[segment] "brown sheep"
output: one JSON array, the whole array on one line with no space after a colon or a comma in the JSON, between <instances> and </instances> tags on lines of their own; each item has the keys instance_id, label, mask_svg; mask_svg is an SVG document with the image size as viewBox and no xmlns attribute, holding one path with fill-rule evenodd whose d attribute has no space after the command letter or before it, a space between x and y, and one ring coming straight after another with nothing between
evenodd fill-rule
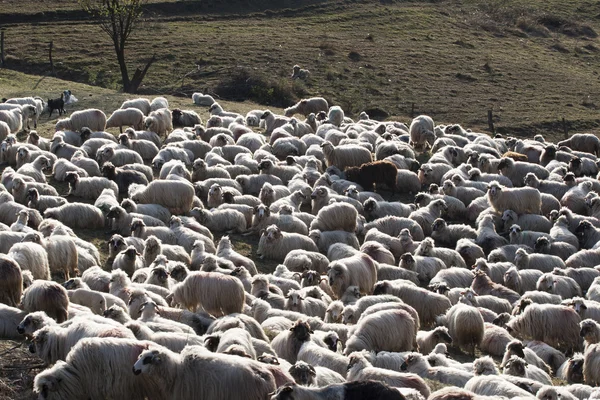
<instances>
[{"instance_id":1,"label":"brown sheep","mask_svg":"<svg viewBox=\"0 0 600 400\"><path fill-rule=\"evenodd\" d=\"M22 275L21 270L16 261L11 258L4 255L0 254L0 302L12 307L17 307L20 301L22 292Z\"/></svg>"},{"instance_id":2,"label":"brown sheep","mask_svg":"<svg viewBox=\"0 0 600 400\"><path fill-rule=\"evenodd\" d=\"M378 185L377 189L379 190L379 184L386 184L394 193L396 186L396 178L398 171L396 165L388 161L376 161L363 164L359 167L349 167L345 169L346 179L357 183L367 191L373 190L373 185L376 184Z\"/></svg>"}]
</instances>

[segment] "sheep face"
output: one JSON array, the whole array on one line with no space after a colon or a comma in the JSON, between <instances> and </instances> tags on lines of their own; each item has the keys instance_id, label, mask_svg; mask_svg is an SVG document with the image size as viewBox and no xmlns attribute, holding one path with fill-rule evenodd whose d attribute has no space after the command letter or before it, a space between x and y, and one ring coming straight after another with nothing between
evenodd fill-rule
<instances>
[{"instance_id":1,"label":"sheep face","mask_svg":"<svg viewBox=\"0 0 600 400\"><path fill-rule=\"evenodd\" d=\"M527 363L521 358L516 356L512 356L505 365L504 369L504 373L522 377L526 375L526 369Z\"/></svg>"},{"instance_id":2,"label":"sheep face","mask_svg":"<svg viewBox=\"0 0 600 400\"><path fill-rule=\"evenodd\" d=\"M109 241L108 243L109 249L109 251L112 247L112 250L116 253L120 252L126 248L126 243L124 239L124 238L119 235L113 235Z\"/></svg>"},{"instance_id":3,"label":"sheep face","mask_svg":"<svg viewBox=\"0 0 600 400\"><path fill-rule=\"evenodd\" d=\"M294 325L290 330L292 333L294 338L300 342L304 342L309 340L310 336L313 332L307 322L303 321L297 321Z\"/></svg>"},{"instance_id":4,"label":"sheep face","mask_svg":"<svg viewBox=\"0 0 600 400\"><path fill-rule=\"evenodd\" d=\"M133 372L135 375L139 375L143 373L149 373L153 366L157 366L162 364L162 356L158 350L148 350L143 352L142 352L133 366Z\"/></svg>"},{"instance_id":5,"label":"sheep face","mask_svg":"<svg viewBox=\"0 0 600 400\"><path fill-rule=\"evenodd\" d=\"M169 225L170 229L174 229L178 228L182 226L182 221L179 217L173 216L172 216L169 221Z\"/></svg>"},{"instance_id":6,"label":"sheep face","mask_svg":"<svg viewBox=\"0 0 600 400\"><path fill-rule=\"evenodd\" d=\"M166 283L170 274L169 273L166 269L165 267L159 266L161 267L156 267L152 269L151 274L156 277L157 280L161 283Z\"/></svg>"},{"instance_id":7,"label":"sheep face","mask_svg":"<svg viewBox=\"0 0 600 400\"><path fill-rule=\"evenodd\" d=\"M28 337L31 337L31 335L42 327L45 319L50 319L44 312L35 312L27 315L20 323L17 327L17 332Z\"/></svg>"},{"instance_id":8,"label":"sheep face","mask_svg":"<svg viewBox=\"0 0 600 400\"><path fill-rule=\"evenodd\" d=\"M498 184L495 182L491 182L488 188L488 192L491 197L494 198L499 196L501 191L502 191L502 187Z\"/></svg>"},{"instance_id":9,"label":"sheep face","mask_svg":"<svg viewBox=\"0 0 600 400\"><path fill-rule=\"evenodd\" d=\"M378 282L374 285L373 290L373 295L380 295L385 294L388 292L390 285L388 282L382 281L384 282Z\"/></svg>"},{"instance_id":10,"label":"sheep face","mask_svg":"<svg viewBox=\"0 0 600 400\"><path fill-rule=\"evenodd\" d=\"M447 225L444 219L439 218L437 219L436 219L432 225L432 230L435 231L443 231L447 226Z\"/></svg>"},{"instance_id":11,"label":"sheep face","mask_svg":"<svg viewBox=\"0 0 600 400\"><path fill-rule=\"evenodd\" d=\"M294 379L297 384L301 385L308 386L314 383L316 379L316 372L313 366L306 364L305 362L299 361L289 369L289 373Z\"/></svg>"},{"instance_id":12,"label":"sheep face","mask_svg":"<svg viewBox=\"0 0 600 400\"><path fill-rule=\"evenodd\" d=\"M507 351L509 351L513 354L519 357L523 358L525 357L524 350L524 346L522 342L518 341L514 340L516 341L511 341L507 346Z\"/></svg>"},{"instance_id":13,"label":"sheep face","mask_svg":"<svg viewBox=\"0 0 600 400\"><path fill-rule=\"evenodd\" d=\"M410 366L418 362L418 357L413 354L409 354L405 359L400 368L404 373L405 371L409 370Z\"/></svg>"},{"instance_id":14,"label":"sheep face","mask_svg":"<svg viewBox=\"0 0 600 400\"><path fill-rule=\"evenodd\" d=\"M182 282L187 276L188 275L188 271L185 265L183 264L176 264L172 269L170 275L171 273L171 278L178 282Z\"/></svg>"}]
</instances>

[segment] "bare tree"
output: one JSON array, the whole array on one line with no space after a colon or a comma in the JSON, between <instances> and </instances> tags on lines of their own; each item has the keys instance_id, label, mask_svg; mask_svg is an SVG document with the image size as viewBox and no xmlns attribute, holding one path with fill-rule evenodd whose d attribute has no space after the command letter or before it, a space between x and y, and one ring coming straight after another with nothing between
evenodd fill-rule
<instances>
[{"instance_id":1,"label":"bare tree","mask_svg":"<svg viewBox=\"0 0 600 400\"><path fill-rule=\"evenodd\" d=\"M130 80L125 57L125 48L127 41L134 30L143 12L142 7L148 0L78 0L81 7L97 21L101 28L112 40L121 72L124 91L130 93L136 92L151 65L155 60L155 55L149 60L143 69L137 68L132 78Z\"/></svg>"}]
</instances>

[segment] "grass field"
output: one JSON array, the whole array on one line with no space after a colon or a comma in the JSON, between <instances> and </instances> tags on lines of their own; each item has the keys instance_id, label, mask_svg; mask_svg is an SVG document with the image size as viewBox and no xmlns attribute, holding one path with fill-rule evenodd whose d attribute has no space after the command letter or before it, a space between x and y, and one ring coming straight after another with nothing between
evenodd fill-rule
<instances>
[{"instance_id":1,"label":"grass field","mask_svg":"<svg viewBox=\"0 0 600 400\"><path fill-rule=\"evenodd\" d=\"M561 118L565 118L571 130L592 129L598 127L597 111L600 89L597 65L600 59L598 40L600 6L593 1L455 0L430 2L370 1L295 1L232 2L202 1L153 2L147 6L145 18L129 43L127 55L131 71L156 54L157 60L148 73L142 92L149 95L164 93L189 97L193 91L226 93L230 98L249 93L268 106L275 104L287 106L297 97L320 94L354 115L365 109L406 119L413 112L431 114L436 122L458 122L477 129L487 128L487 110L492 108L497 131L521 135L562 132ZM48 42L54 40L54 60L58 77L110 88L118 88L120 76L112 47L98 27L85 19L74 0L61 1L59 11L51 12L54 2L38 2L28 12L18 0L3 0L0 9L0 20L16 22L5 24L7 66L21 71L43 75L48 73ZM291 84L288 77L295 63L311 70L311 78L304 84ZM260 84L257 89L248 91L240 83L239 75L252 78ZM285 96L274 96L272 88L283 90Z\"/></svg>"},{"instance_id":2,"label":"grass field","mask_svg":"<svg viewBox=\"0 0 600 400\"><path fill-rule=\"evenodd\" d=\"M149 72L140 93L148 97L164 94L172 107L193 108L206 120L207 110L191 105L190 95L196 90L215 95L226 109L243 113L255 108L269 108L278 112L301 97L321 95L354 116L363 111L408 122L412 113L431 115L437 123L458 123L475 130L487 130L487 112L492 109L497 132L529 137L541 132L553 139L563 137L563 117L570 131L596 131L600 125L597 109L600 105L599 61L600 3L589 0L535 0L359 1L277 0L253 1L164 1L150 0L143 20L128 46L127 57L131 72L156 53L157 60ZM0 0L0 20L6 34L6 69L0 69L0 97L40 96L52 99L69 88L80 101L67 107L68 112L91 107L110 113L131 96L118 92L120 75L112 47L100 29L82 13L75 0ZM39 362L22 347L13 349L15 342L0 341L0 399L34 399L31 389ZM255 254L256 240L232 236L237 250L248 256ZM312 72L309 80L303 83L289 81L292 65L299 64ZM103 250L110 235L104 232L77 232ZM57 117L42 116L38 130L43 136L51 137ZM56 78L49 73L48 43L53 42ZM261 271L272 270L274 263L259 263Z\"/></svg>"}]
</instances>

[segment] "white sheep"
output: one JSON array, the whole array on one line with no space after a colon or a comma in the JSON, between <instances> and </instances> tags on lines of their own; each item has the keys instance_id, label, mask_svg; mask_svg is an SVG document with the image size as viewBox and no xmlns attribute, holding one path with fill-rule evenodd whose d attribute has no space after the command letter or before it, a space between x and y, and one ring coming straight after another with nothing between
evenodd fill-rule
<instances>
[{"instance_id":1,"label":"white sheep","mask_svg":"<svg viewBox=\"0 0 600 400\"><path fill-rule=\"evenodd\" d=\"M113 112L106 122L106 128L118 127L121 133L123 132L123 126L130 127L136 130L140 130L143 128L144 120L144 113L140 109L134 108L127 108L125 109L118 109Z\"/></svg>"},{"instance_id":2,"label":"white sheep","mask_svg":"<svg viewBox=\"0 0 600 400\"><path fill-rule=\"evenodd\" d=\"M215 103L215 102L214 98L210 95L206 94L203 94L199 92L196 92L192 94L192 99L193 103L200 106L204 106L209 107L213 104Z\"/></svg>"},{"instance_id":3,"label":"white sheep","mask_svg":"<svg viewBox=\"0 0 600 400\"><path fill-rule=\"evenodd\" d=\"M150 107L151 111L155 111L164 108L168 108L169 104L167 99L165 97L159 96L160 97L155 97L150 103Z\"/></svg>"},{"instance_id":4,"label":"white sheep","mask_svg":"<svg viewBox=\"0 0 600 400\"><path fill-rule=\"evenodd\" d=\"M31 271L34 279L51 280L47 251L41 245L31 242L24 242L22 243L17 243L13 245L7 255L17 262L22 271Z\"/></svg>"},{"instance_id":5,"label":"white sheep","mask_svg":"<svg viewBox=\"0 0 600 400\"><path fill-rule=\"evenodd\" d=\"M144 118L144 128L149 131L155 132L158 136L166 136L167 132L173 130L172 116L170 111L166 108L160 108L153 111Z\"/></svg>"},{"instance_id":6,"label":"white sheep","mask_svg":"<svg viewBox=\"0 0 600 400\"><path fill-rule=\"evenodd\" d=\"M148 99L144 98L136 98L138 99L133 99L124 101L121 106L120 108L123 109L130 109L132 108L140 110L144 115L148 115L151 111L151 107L150 102Z\"/></svg>"},{"instance_id":7,"label":"white sheep","mask_svg":"<svg viewBox=\"0 0 600 400\"><path fill-rule=\"evenodd\" d=\"M61 206L53 208L49 208L45 210L44 215L47 218L52 218L60 221L71 228L101 229L104 225L104 216L100 210L92 205L81 203L68 203Z\"/></svg>"},{"instance_id":8,"label":"white sheep","mask_svg":"<svg viewBox=\"0 0 600 400\"><path fill-rule=\"evenodd\" d=\"M21 107L20 107L9 110L0 110L0 121L4 122L8 127L9 133L12 132L17 133L21 131L23 127L24 114Z\"/></svg>"},{"instance_id":9,"label":"white sheep","mask_svg":"<svg viewBox=\"0 0 600 400\"><path fill-rule=\"evenodd\" d=\"M347 167L360 167L362 164L372 162L372 156L370 151L359 145L347 145L335 146L330 142L327 141L320 145L326 157L327 166L331 166L334 165L342 170L343 170Z\"/></svg>"},{"instance_id":10,"label":"white sheep","mask_svg":"<svg viewBox=\"0 0 600 400\"><path fill-rule=\"evenodd\" d=\"M213 315L224 315L236 312L241 313L245 299L245 295L243 286L237 278L223 275L218 273L194 271L189 273L183 282L178 284L173 287L173 300L186 308L194 310L200 306Z\"/></svg>"},{"instance_id":11,"label":"white sheep","mask_svg":"<svg viewBox=\"0 0 600 400\"><path fill-rule=\"evenodd\" d=\"M72 113L69 118L62 119L57 122L55 126L55 131L65 130L76 131L81 131L82 128L86 127L94 132L103 131L106 129L106 115L101 110L95 109L87 109L85 110L77 111Z\"/></svg>"},{"instance_id":12,"label":"white sheep","mask_svg":"<svg viewBox=\"0 0 600 400\"><path fill-rule=\"evenodd\" d=\"M137 203L148 204L159 204L168 209L173 214L181 214L191 211L195 193L194 188L191 184L183 181L171 181L152 181L146 187L135 184L130 184L129 191L131 199Z\"/></svg>"}]
</instances>

